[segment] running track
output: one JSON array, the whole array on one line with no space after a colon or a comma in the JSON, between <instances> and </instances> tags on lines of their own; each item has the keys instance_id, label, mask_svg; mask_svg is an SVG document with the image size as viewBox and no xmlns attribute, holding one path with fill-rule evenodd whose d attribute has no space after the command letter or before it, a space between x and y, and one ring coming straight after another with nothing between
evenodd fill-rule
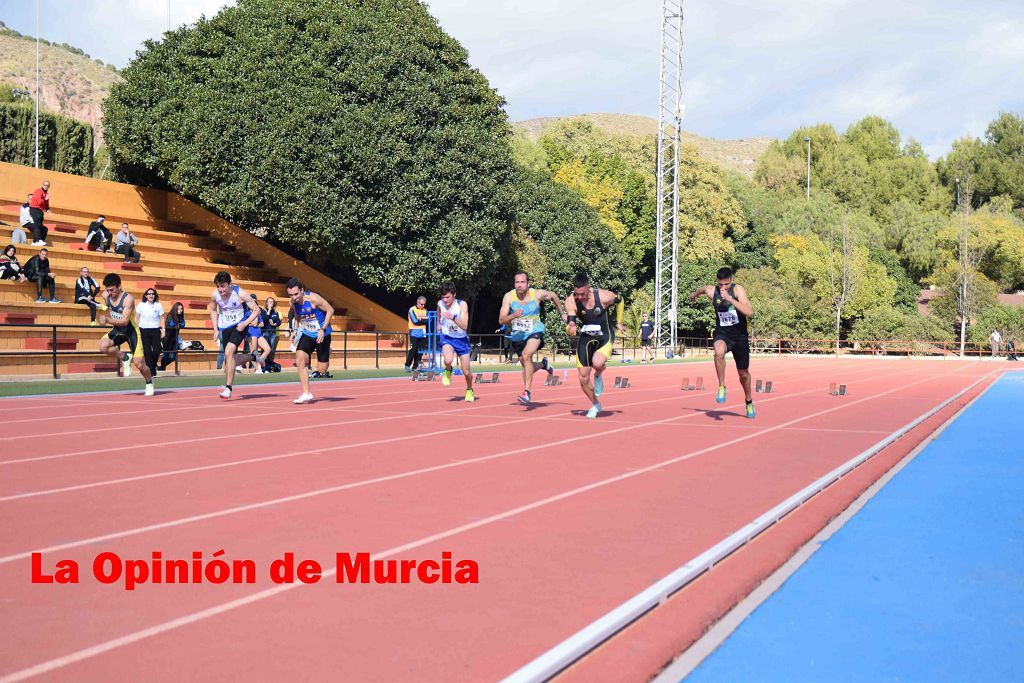
<instances>
[{"instance_id":1,"label":"running track","mask_svg":"<svg viewBox=\"0 0 1024 683\"><path fill-rule=\"evenodd\" d=\"M461 390L399 379L320 383L316 404L292 406L296 386L242 387L230 403L218 400L215 389L162 392L148 402L135 395L5 399L6 446L0 459L0 631L0 680L268 680L325 677L353 680L496 680L512 672L814 480L981 378L979 390L998 375L1003 364L898 360L755 358L754 376L775 381L777 393L758 399L758 419L747 421L730 366L731 401L719 407L710 393L679 392L681 375L713 377L710 363L609 369L603 416L595 422L581 418L585 403L576 384L535 390L536 403L528 410L515 403L516 375L478 388L478 403L464 404ZM266 577L265 566L288 550L332 568L335 551L368 552L379 558L439 559L443 550L480 563L479 585L341 585L328 578L316 585L273 586ZM257 585L143 585L132 592L94 582L88 568L101 550L144 560L156 549L169 559L222 550L227 558L253 559L260 570ZM29 555L42 551L45 567L60 559L77 559L83 568L80 585L32 585ZM622 664L604 679L643 680L655 671ZM824 395L829 380L849 383L850 395L842 399ZM609 388L614 374L628 374L634 386L624 391ZM690 617L705 626L719 615L705 611Z\"/></svg>"}]
</instances>

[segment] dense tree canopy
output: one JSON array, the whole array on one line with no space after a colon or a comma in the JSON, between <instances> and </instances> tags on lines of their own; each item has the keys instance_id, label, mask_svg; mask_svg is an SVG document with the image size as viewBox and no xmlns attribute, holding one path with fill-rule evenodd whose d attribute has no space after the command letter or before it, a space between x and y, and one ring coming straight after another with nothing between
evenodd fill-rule
<instances>
[{"instance_id":1,"label":"dense tree canopy","mask_svg":"<svg viewBox=\"0 0 1024 683\"><path fill-rule=\"evenodd\" d=\"M266 230L274 239L314 258L351 263L360 279L395 290L411 290L451 278L472 292L483 281L509 234L509 197L514 174L504 102L468 63L466 51L440 28L423 4L412 0L241 0L213 17L168 33L162 42L147 42L105 103L104 121L112 161L119 177L129 181L167 186L251 230Z\"/></svg>"}]
</instances>

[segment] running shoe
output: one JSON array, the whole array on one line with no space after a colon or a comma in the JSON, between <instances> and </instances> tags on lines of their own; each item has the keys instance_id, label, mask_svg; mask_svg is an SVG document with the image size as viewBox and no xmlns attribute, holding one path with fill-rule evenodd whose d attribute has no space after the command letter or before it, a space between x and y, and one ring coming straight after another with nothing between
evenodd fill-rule
<instances>
[{"instance_id":1,"label":"running shoe","mask_svg":"<svg viewBox=\"0 0 1024 683\"><path fill-rule=\"evenodd\" d=\"M125 352L122 355L122 371L124 377L129 377L131 373L131 368L132 354Z\"/></svg>"},{"instance_id":2,"label":"running shoe","mask_svg":"<svg viewBox=\"0 0 1024 683\"><path fill-rule=\"evenodd\" d=\"M298 404L303 404L308 403L312 401L314 397L312 393L302 393L298 398L293 401L293 403Z\"/></svg>"},{"instance_id":3,"label":"running shoe","mask_svg":"<svg viewBox=\"0 0 1024 683\"><path fill-rule=\"evenodd\" d=\"M586 417L590 419L595 419L603 408L599 402L595 402L592 406L587 412Z\"/></svg>"},{"instance_id":4,"label":"running shoe","mask_svg":"<svg viewBox=\"0 0 1024 683\"><path fill-rule=\"evenodd\" d=\"M716 403L720 404L724 404L726 401L726 386L719 386L716 397Z\"/></svg>"},{"instance_id":5,"label":"running shoe","mask_svg":"<svg viewBox=\"0 0 1024 683\"><path fill-rule=\"evenodd\" d=\"M554 369L549 362L547 357L543 357L541 365L541 368L548 373L549 376L553 376L554 372Z\"/></svg>"},{"instance_id":6,"label":"running shoe","mask_svg":"<svg viewBox=\"0 0 1024 683\"><path fill-rule=\"evenodd\" d=\"M756 417L756 412L754 406L752 402L748 402L746 405L746 418L752 419Z\"/></svg>"},{"instance_id":7,"label":"running shoe","mask_svg":"<svg viewBox=\"0 0 1024 683\"><path fill-rule=\"evenodd\" d=\"M594 378L594 390L595 396L602 396L604 389L603 377L599 375Z\"/></svg>"},{"instance_id":8,"label":"running shoe","mask_svg":"<svg viewBox=\"0 0 1024 683\"><path fill-rule=\"evenodd\" d=\"M232 390L226 387L219 393L219 397L223 399L230 399L232 395Z\"/></svg>"},{"instance_id":9,"label":"running shoe","mask_svg":"<svg viewBox=\"0 0 1024 683\"><path fill-rule=\"evenodd\" d=\"M154 386L152 382L146 384L144 396L150 397L155 395L155 390Z\"/></svg>"},{"instance_id":10,"label":"running shoe","mask_svg":"<svg viewBox=\"0 0 1024 683\"><path fill-rule=\"evenodd\" d=\"M465 401L468 402L474 402L475 398L473 390L472 391L471 389L466 391L465 397Z\"/></svg>"},{"instance_id":11,"label":"running shoe","mask_svg":"<svg viewBox=\"0 0 1024 683\"><path fill-rule=\"evenodd\" d=\"M524 405L528 405L531 401L531 392L528 390L524 390L523 394L518 396L518 401Z\"/></svg>"},{"instance_id":12,"label":"running shoe","mask_svg":"<svg viewBox=\"0 0 1024 683\"><path fill-rule=\"evenodd\" d=\"M258 352L254 351L252 354L253 360L260 368L264 367L265 363L264 359L260 356Z\"/></svg>"},{"instance_id":13,"label":"running shoe","mask_svg":"<svg viewBox=\"0 0 1024 683\"><path fill-rule=\"evenodd\" d=\"M451 380L453 372L451 369L446 369L442 374L441 382L443 386L451 386Z\"/></svg>"}]
</instances>

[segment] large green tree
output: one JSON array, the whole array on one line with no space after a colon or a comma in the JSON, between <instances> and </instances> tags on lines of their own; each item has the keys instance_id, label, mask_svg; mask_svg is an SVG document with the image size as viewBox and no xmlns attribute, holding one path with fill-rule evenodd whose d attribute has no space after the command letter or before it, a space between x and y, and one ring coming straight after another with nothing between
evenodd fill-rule
<instances>
[{"instance_id":1,"label":"large green tree","mask_svg":"<svg viewBox=\"0 0 1024 683\"><path fill-rule=\"evenodd\" d=\"M469 292L477 289L499 257L499 247L508 241L510 201L508 195L514 172L504 103L480 73L468 66L467 53L416 0L242 0L213 17L166 34L162 42L146 42L105 103L104 122L113 165L120 179L169 187L249 229L269 231L273 238L311 257L350 265L365 282L395 290L409 291L451 278Z\"/></svg>"}]
</instances>

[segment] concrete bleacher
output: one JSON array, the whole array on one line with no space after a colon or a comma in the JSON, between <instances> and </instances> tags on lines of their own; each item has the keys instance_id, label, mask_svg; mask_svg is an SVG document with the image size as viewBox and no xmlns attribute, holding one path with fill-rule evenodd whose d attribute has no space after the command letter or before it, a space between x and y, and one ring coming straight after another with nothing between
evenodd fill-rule
<instances>
[{"instance_id":1,"label":"concrete bleacher","mask_svg":"<svg viewBox=\"0 0 1024 683\"><path fill-rule=\"evenodd\" d=\"M376 336L373 332L401 333L406 327L403 319L245 231L173 193L0 163L0 220L11 226L0 226L0 245L8 244L23 198L45 179L51 180L51 211L43 221L50 229L46 242L61 304L36 303L35 284L0 281L0 323L82 325L75 329L57 329L60 374L115 372L115 364L97 352L98 339L107 331L101 327L89 328L89 309L74 302L74 283L83 265L99 283L107 272L119 272L127 290L137 297L149 286L157 289L166 310L179 300L186 308L185 340L201 340L209 353L182 355L179 365L182 371L214 369L216 353L207 308L216 271L230 271L234 282L259 297L261 304L268 295L276 297L283 322L287 319L287 297L283 283L295 275L335 306L333 350L335 356L347 349L356 365L372 364L378 356L395 365L405 340L399 335ZM0 326L0 376L49 375L52 369L53 328ZM121 255L86 250L83 243L89 223L100 214L105 215L107 228L114 234L125 221L139 239L140 264L125 264ZM22 266L43 247L16 245ZM285 338L279 343L277 360L286 366L292 361Z\"/></svg>"}]
</instances>

